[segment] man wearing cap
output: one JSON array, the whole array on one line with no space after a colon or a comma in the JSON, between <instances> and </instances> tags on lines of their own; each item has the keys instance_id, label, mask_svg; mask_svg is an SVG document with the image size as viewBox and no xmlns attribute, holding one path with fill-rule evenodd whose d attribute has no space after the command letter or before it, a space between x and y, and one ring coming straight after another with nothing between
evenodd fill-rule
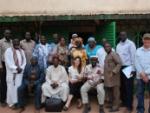
<instances>
[{"instance_id":1,"label":"man wearing cap","mask_svg":"<svg viewBox=\"0 0 150 113\"><path fill-rule=\"evenodd\" d=\"M122 61L121 74L121 96L122 106L127 108L127 112L132 112L133 106L132 107L133 101L133 86L134 76L129 77L131 78L127 78L125 74L124 74L122 70L125 68L130 66L134 68L133 69L131 73L132 76L135 72L134 65L135 56L136 48L136 47L133 41L129 40L127 36L127 33L125 31L121 31L123 32L120 32L119 36L120 42L117 44L116 51L119 55Z\"/></svg>"},{"instance_id":2,"label":"man wearing cap","mask_svg":"<svg viewBox=\"0 0 150 113\"><path fill-rule=\"evenodd\" d=\"M28 92L31 93L33 92L35 97L34 101L35 105L36 112L34 113L39 113L39 112L41 105L41 95L42 91L41 90L41 86L45 79L45 75L43 71L38 64L38 61L36 57L32 57L29 64L26 65L23 75L23 78L21 86L18 89L18 106L20 109L19 108L20 113L24 110L25 103L25 99L27 99L26 97Z\"/></svg>"},{"instance_id":3,"label":"man wearing cap","mask_svg":"<svg viewBox=\"0 0 150 113\"><path fill-rule=\"evenodd\" d=\"M88 91L93 88L96 88L97 90L97 95L99 106L99 113L104 113L104 109L103 108L105 95L104 86L104 79L103 81L104 77L102 76L103 72L103 68L101 68L98 64L98 57L96 56L91 56L90 59L90 64L86 66L85 71L85 72L84 76L87 80L81 88L81 94L83 105L84 103L84 108L83 113L89 113L90 109L91 109L89 103L88 95Z\"/></svg>"},{"instance_id":4,"label":"man wearing cap","mask_svg":"<svg viewBox=\"0 0 150 113\"><path fill-rule=\"evenodd\" d=\"M135 57L135 66L137 73L137 98L138 102L137 109L137 113L144 113L145 108L144 107L144 94L145 86L148 86L149 96L150 94L150 33L146 33L145 35L144 33L143 40L143 46L137 49ZM150 113L150 95L149 98L149 106L148 113Z\"/></svg>"}]
</instances>

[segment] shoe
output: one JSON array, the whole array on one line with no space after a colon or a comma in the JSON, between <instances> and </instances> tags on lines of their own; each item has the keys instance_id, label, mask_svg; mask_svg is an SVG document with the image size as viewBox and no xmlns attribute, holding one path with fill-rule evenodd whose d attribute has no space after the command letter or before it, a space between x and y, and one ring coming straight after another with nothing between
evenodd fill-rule
<instances>
[{"instance_id":1,"label":"shoe","mask_svg":"<svg viewBox=\"0 0 150 113\"><path fill-rule=\"evenodd\" d=\"M64 106L63 109L64 111L68 111L68 107Z\"/></svg>"},{"instance_id":2,"label":"shoe","mask_svg":"<svg viewBox=\"0 0 150 113\"><path fill-rule=\"evenodd\" d=\"M14 105L10 107L12 110L17 110L18 108Z\"/></svg>"},{"instance_id":3,"label":"shoe","mask_svg":"<svg viewBox=\"0 0 150 113\"><path fill-rule=\"evenodd\" d=\"M103 105L100 105L99 109L99 113L105 113L104 110L104 109Z\"/></svg>"},{"instance_id":4,"label":"shoe","mask_svg":"<svg viewBox=\"0 0 150 113\"><path fill-rule=\"evenodd\" d=\"M23 106L21 109L20 107L17 111L17 113L22 113L25 109Z\"/></svg>"},{"instance_id":5,"label":"shoe","mask_svg":"<svg viewBox=\"0 0 150 113\"><path fill-rule=\"evenodd\" d=\"M121 102L120 107L127 107L122 103Z\"/></svg>"},{"instance_id":6,"label":"shoe","mask_svg":"<svg viewBox=\"0 0 150 113\"><path fill-rule=\"evenodd\" d=\"M118 112L120 110L118 108L114 109L115 108L112 108L108 111L111 112Z\"/></svg>"},{"instance_id":7,"label":"shoe","mask_svg":"<svg viewBox=\"0 0 150 113\"><path fill-rule=\"evenodd\" d=\"M84 107L83 112L81 113L90 113L88 112L92 109L91 108L87 103Z\"/></svg>"},{"instance_id":8,"label":"shoe","mask_svg":"<svg viewBox=\"0 0 150 113\"><path fill-rule=\"evenodd\" d=\"M125 112L126 113L132 113L132 111L127 109Z\"/></svg>"},{"instance_id":9,"label":"shoe","mask_svg":"<svg viewBox=\"0 0 150 113\"><path fill-rule=\"evenodd\" d=\"M5 103L1 103L2 108L3 107L6 107L7 105L7 103L3 102Z\"/></svg>"},{"instance_id":10,"label":"shoe","mask_svg":"<svg viewBox=\"0 0 150 113\"><path fill-rule=\"evenodd\" d=\"M112 105L108 104L104 107L107 108L111 109L112 107Z\"/></svg>"},{"instance_id":11,"label":"shoe","mask_svg":"<svg viewBox=\"0 0 150 113\"><path fill-rule=\"evenodd\" d=\"M40 113L40 110L37 110L36 108L35 113Z\"/></svg>"}]
</instances>

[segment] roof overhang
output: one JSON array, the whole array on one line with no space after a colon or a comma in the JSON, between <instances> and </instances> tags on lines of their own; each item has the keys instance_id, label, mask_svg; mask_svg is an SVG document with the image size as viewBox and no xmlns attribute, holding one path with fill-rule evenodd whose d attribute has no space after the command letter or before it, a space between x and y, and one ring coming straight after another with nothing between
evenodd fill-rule
<instances>
[{"instance_id":1,"label":"roof overhang","mask_svg":"<svg viewBox=\"0 0 150 113\"><path fill-rule=\"evenodd\" d=\"M9 21L7 20L15 21L19 21L42 20L66 20L91 19L119 19L130 18L128 19L137 18L150 18L149 13L150 15L150 0L0 0L0 21Z\"/></svg>"}]
</instances>

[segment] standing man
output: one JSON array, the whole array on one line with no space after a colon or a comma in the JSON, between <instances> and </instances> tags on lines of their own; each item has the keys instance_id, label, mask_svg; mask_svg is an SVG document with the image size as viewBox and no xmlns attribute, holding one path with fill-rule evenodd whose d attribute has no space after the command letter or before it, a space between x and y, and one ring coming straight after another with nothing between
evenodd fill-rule
<instances>
[{"instance_id":1,"label":"standing man","mask_svg":"<svg viewBox=\"0 0 150 113\"><path fill-rule=\"evenodd\" d=\"M26 57L27 64L31 63L30 62L31 57L32 59L32 53L35 46L35 42L31 39L31 35L30 32L26 32L25 35L25 39L20 42L21 48L24 50Z\"/></svg>"},{"instance_id":2,"label":"standing man","mask_svg":"<svg viewBox=\"0 0 150 113\"><path fill-rule=\"evenodd\" d=\"M26 64L26 60L24 51L20 48L20 43L18 39L14 39L13 42L13 47L8 48L5 53L4 57L5 57L6 68L7 72L6 81L7 79L7 103L9 106L10 107L14 108L17 106L15 106L18 102L18 96L17 92L18 88L21 84L23 76L24 69Z\"/></svg>"},{"instance_id":3,"label":"standing man","mask_svg":"<svg viewBox=\"0 0 150 113\"><path fill-rule=\"evenodd\" d=\"M4 39L3 37L0 41L0 101L2 106L5 106L6 104L6 93L7 89L6 80L6 69L5 65L4 54L7 48L11 47L12 46L12 42L10 38L11 38L11 31L8 29L7 28L4 32Z\"/></svg>"},{"instance_id":4,"label":"standing man","mask_svg":"<svg viewBox=\"0 0 150 113\"><path fill-rule=\"evenodd\" d=\"M105 50L107 53L105 60L104 69L104 84L107 89L109 93L108 94L110 95L108 95L110 99L111 103L109 112L117 112L119 110L120 98L120 72L121 64L121 60L118 54L113 51L112 50L111 46L107 41L104 45Z\"/></svg>"},{"instance_id":5,"label":"standing man","mask_svg":"<svg viewBox=\"0 0 150 113\"><path fill-rule=\"evenodd\" d=\"M33 52L33 56L38 58L38 63L41 69L42 69L46 70L48 61L48 57L53 53L51 53L52 51L52 47L48 44L45 36L41 36L40 39L40 43L37 45L36 46Z\"/></svg>"},{"instance_id":6,"label":"standing man","mask_svg":"<svg viewBox=\"0 0 150 113\"><path fill-rule=\"evenodd\" d=\"M54 33L53 36L53 40L54 40L50 45L52 50L51 51L51 55L50 53L49 60L50 64L52 64L52 59L53 55L57 54L57 49L59 41L59 35L56 33Z\"/></svg>"},{"instance_id":7,"label":"standing man","mask_svg":"<svg viewBox=\"0 0 150 113\"><path fill-rule=\"evenodd\" d=\"M103 107L104 103L105 96L104 85L104 79L103 81L104 77L102 76L103 72L103 68L101 68L98 64L98 60L97 56L91 56L90 60L90 64L86 66L85 72L85 76L84 76L87 80L81 88L81 93L82 101L84 105L84 109L82 113L89 113L91 109L90 105L89 104L88 93L90 89L95 88L97 91L97 95L99 106L99 113L104 113L104 105Z\"/></svg>"},{"instance_id":8,"label":"standing man","mask_svg":"<svg viewBox=\"0 0 150 113\"><path fill-rule=\"evenodd\" d=\"M148 113L150 113L150 33L146 33L145 35L144 33L143 40L143 46L138 49L137 49L135 57L135 66L137 73L137 98L138 102L137 109L137 113L144 113L145 108L144 107L144 94L145 86L147 86L149 93L149 106Z\"/></svg>"},{"instance_id":9,"label":"standing man","mask_svg":"<svg viewBox=\"0 0 150 113\"><path fill-rule=\"evenodd\" d=\"M125 106L126 107L128 112L131 112L132 111L133 95L133 83L134 79L135 78L131 77L128 79L122 71L125 68L129 66L133 66L133 67L133 72L132 70L131 74L134 74L134 67L133 65L134 63L136 48L134 43L130 40L128 39L127 34L126 32L122 31L119 35L120 41L117 46L116 49L116 51L119 55L122 61L121 74L121 96L122 106Z\"/></svg>"}]
</instances>

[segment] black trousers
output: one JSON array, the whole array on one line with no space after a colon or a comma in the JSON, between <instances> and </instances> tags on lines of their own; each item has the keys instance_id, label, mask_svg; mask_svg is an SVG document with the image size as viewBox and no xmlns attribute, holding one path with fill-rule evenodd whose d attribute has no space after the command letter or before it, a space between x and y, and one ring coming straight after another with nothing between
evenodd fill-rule
<instances>
[{"instance_id":1,"label":"black trousers","mask_svg":"<svg viewBox=\"0 0 150 113\"><path fill-rule=\"evenodd\" d=\"M6 81L6 69L5 62L2 62L3 70L1 74L0 72L0 101L1 103L5 103L6 99L7 86Z\"/></svg>"},{"instance_id":2,"label":"black trousers","mask_svg":"<svg viewBox=\"0 0 150 113\"><path fill-rule=\"evenodd\" d=\"M70 93L71 94L78 98L79 100L81 97L80 91L82 84L83 86L83 82L78 82L74 84L69 83Z\"/></svg>"},{"instance_id":3,"label":"black trousers","mask_svg":"<svg viewBox=\"0 0 150 113\"><path fill-rule=\"evenodd\" d=\"M123 106L127 107L127 109L131 111L133 106L132 107L133 101L133 90L134 84L133 86L134 78L135 77L132 77L128 79L124 74L122 71L122 69L123 69L128 66L122 66L121 70L120 74L121 72L121 84L119 85L121 85L120 89L120 93L121 99Z\"/></svg>"}]
</instances>

